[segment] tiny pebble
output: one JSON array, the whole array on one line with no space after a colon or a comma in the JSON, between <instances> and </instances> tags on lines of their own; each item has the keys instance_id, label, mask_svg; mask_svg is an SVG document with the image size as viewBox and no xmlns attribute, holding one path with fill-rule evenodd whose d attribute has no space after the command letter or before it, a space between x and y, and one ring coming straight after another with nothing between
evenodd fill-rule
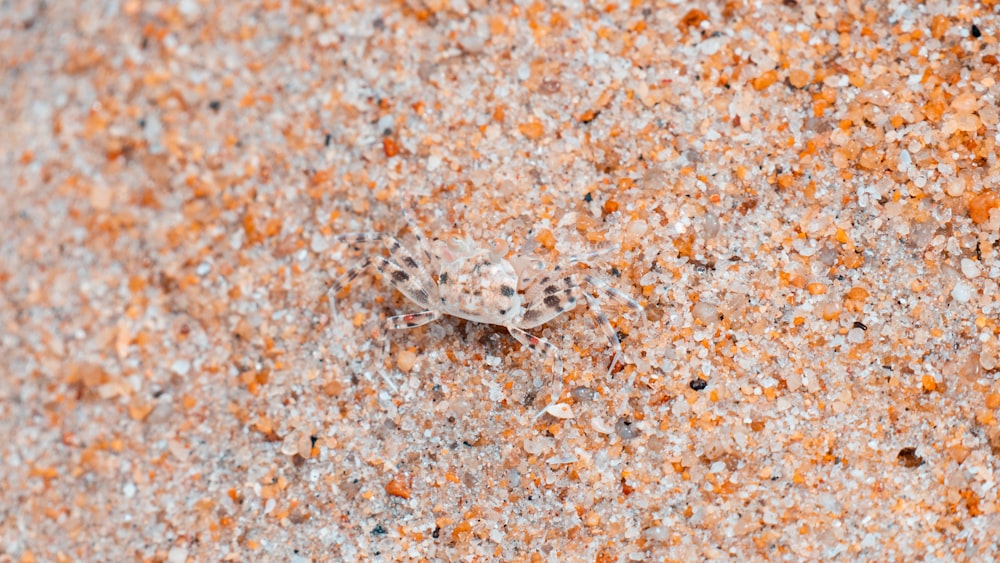
<instances>
[{"instance_id":1,"label":"tiny pebble","mask_svg":"<svg viewBox=\"0 0 1000 563\"><path fill-rule=\"evenodd\" d=\"M970 113L959 114L954 117L954 128L960 131L969 132L974 132L980 127L982 123L980 119L977 115Z\"/></svg>"},{"instance_id":2,"label":"tiny pebble","mask_svg":"<svg viewBox=\"0 0 1000 563\"><path fill-rule=\"evenodd\" d=\"M411 488L409 482L400 476L397 476L385 484L385 490L389 495L405 499L409 499L411 495Z\"/></svg>"},{"instance_id":3,"label":"tiny pebble","mask_svg":"<svg viewBox=\"0 0 1000 563\"><path fill-rule=\"evenodd\" d=\"M700 302L693 306L692 314L697 321L704 324L711 324L719 321L719 317L718 308L715 304L707 302Z\"/></svg>"},{"instance_id":4,"label":"tiny pebble","mask_svg":"<svg viewBox=\"0 0 1000 563\"><path fill-rule=\"evenodd\" d=\"M976 94L972 92L965 92L956 96L951 100L951 108L960 114L965 113L971 113L977 110L979 106L978 100Z\"/></svg>"},{"instance_id":5,"label":"tiny pebble","mask_svg":"<svg viewBox=\"0 0 1000 563\"><path fill-rule=\"evenodd\" d=\"M970 284L961 281L956 283L951 293L952 298L959 303L966 303L971 300L974 289Z\"/></svg>"},{"instance_id":6,"label":"tiny pebble","mask_svg":"<svg viewBox=\"0 0 1000 563\"><path fill-rule=\"evenodd\" d=\"M981 274L980 269L978 265L974 260L967 258L963 258L961 261L961 268L962 272L967 278L972 279L976 278Z\"/></svg>"},{"instance_id":7,"label":"tiny pebble","mask_svg":"<svg viewBox=\"0 0 1000 563\"><path fill-rule=\"evenodd\" d=\"M591 421L591 427L596 431L601 434L609 434L612 432L613 428L607 424L604 420L598 417L594 417Z\"/></svg>"},{"instance_id":8,"label":"tiny pebble","mask_svg":"<svg viewBox=\"0 0 1000 563\"><path fill-rule=\"evenodd\" d=\"M703 227L703 236L708 240L714 239L717 236L720 229L720 224L718 216L714 213L710 213L705 216Z\"/></svg>"},{"instance_id":9,"label":"tiny pebble","mask_svg":"<svg viewBox=\"0 0 1000 563\"><path fill-rule=\"evenodd\" d=\"M472 32L459 38L459 43L464 50L471 53L478 53L485 47L485 38L480 30L475 30Z\"/></svg>"},{"instance_id":10,"label":"tiny pebble","mask_svg":"<svg viewBox=\"0 0 1000 563\"><path fill-rule=\"evenodd\" d=\"M431 154L427 159L425 166L427 171L432 172L439 168L442 163L442 158L438 155Z\"/></svg>"},{"instance_id":11,"label":"tiny pebble","mask_svg":"<svg viewBox=\"0 0 1000 563\"><path fill-rule=\"evenodd\" d=\"M563 454L550 457L545 461L550 465L558 465L574 463L578 461L578 457L574 455L570 454Z\"/></svg>"},{"instance_id":12,"label":"tiny pebble","mask_svg":"<svg viewBox=\"0 0 1000 563\"><path fill-rule=\"evenodd\" d=\"M172 547L168 553L167 559L169 563L183 563L187 561L188 555L188 549L181 547Z\"/></svg>"},{"instance_id":13,"label":"tiny pebble","mask_svg":"<svg viewBox=\"0 0 1000 563\"><path fill-rule=\"evenodd\" d=\"M955 197L961 196L965 189L965 184L963 179L959 178L954 178L945 185L945 189L946 193L950 196Z\"/></svg>"},{"instance_id":14,"label":"tiny pebble","mask_svg":"<svg viewBox=\"0 0 1000 563\"><path fill-rule=\"evenodd\" d=\"M407 350L401 350L397 357L397 365L400 370L404 372L409 372L415 365L417 358L416 354L414 352Z\"/></svg>"},{"instance_id":15,"label":"tiny pebble","mask_svg":"<svg viewBox=\"0 0 1000 563\"><path fill-rule=\"evenodd\" d=\"M298 453L298 440L299 432L291 432L284 437L280 450L282 454L290 456Z\"/></svg>"},{"instance_id":16,"label":"tiny pebble","mask_svg":"<svg viewBox=\"0 0 1000 563\"><path fill-rule=\"evenodd\" d=\"M553 440L543 437L539 437L534 439L524 439L523 446L526 452L532 455L540 455L552 448Z\"/></svg>"},{"instance_id":17,"label":"tiny pebble","mask_svg":"<svg viewBox=\"0 0 1000 563\"><path fill-rule=\"evenodd\" d=\"M632 422L623 418L617 421L615 425L615 431L622 439L627 440L637 437L639 433L633 422Z\"/></svg>"},{"instance_id":18,"label":"tiny pebble","mask_svg":"<svg viewBox=\"0 0 1000 563\"><path fill-rule=\"evenodd\" d=\"M647 231L647 224L644 220L638 219L629 223L627 227L627 232L631 235L635 237L640 237L644 235Z\"/></svg>"},{"instance_id":19,"label":"tiny pebble","mask_svg":"<svg viewBox=\"0 0 1000 563\"><path fill-rule=\"evenodd\" d=\"M178 11L184 16L188 18L196 17L200 11L199 3L195 0L181 0L177 5Z\"/></svg>"},{"instance_id":20,"label":"tiny pebble","mask_svg":"<svg viewBox=\"0 0 1000 563\"><path fill-rule=\"evenodd\" d=\"M310 250L315 253L319 254L325 251L329 248L329 244L327 240L323 235L319 233L315 233L312 237L310 243Z\"/></svg>"},{"instance_id":21,"label":"tiny pebble","mask_svg":"<svg viewBox=\"0 0 1000 563\"><path fill-rule=\"evenodd\" d=\"M567 419L574 418L574 414L571 406L564 403L559 403L548 406L544 411L554 417L562 419Z\"/></svg>"},{"instance_id":22,"label":"tiny pebble","mask_svg":"<svg viewBox=\"0 0 1000 563\"><path fill-rule=\"evenodd\" d=\"M648 539L659 542L663 542L670 539L670 528L666 526L653 526L643 531L643 535Z\"/></svg>"},{"instance_id":23,"label":"tiny pebble","mask_svg":"<svg viewBox=\"0 0 1000 563\"><path fill-rule=\"evenodd\" d=\"M847 335L847 339L849 343L854 344L858 344L864 341L865 331L861 328L856 327L849 330Z\"/></svg>"},{"instance_id":24,"label":"tiny pebble","mask_svg":"<svg viewBox=\"0 0 1000 563\"><path fill-rule=\"evenodd\" d=\"M172 363L171 367L171 371L178 375L183 376L187 375L189 373L191 365L190 361L181 359L182 360L176 360Z\"/></svg>"},{"instance_id":25,"label":"tiny pebble","mask_svg":"<svg viewBox=\"0 0 1000 563\"><path fill-rule=\"evenodd\" d=\"M571 390L570 394L575 402L582 402L594 400L597 396L597 392L587 386L577 386Z\"/></svg>"}]
</instances>

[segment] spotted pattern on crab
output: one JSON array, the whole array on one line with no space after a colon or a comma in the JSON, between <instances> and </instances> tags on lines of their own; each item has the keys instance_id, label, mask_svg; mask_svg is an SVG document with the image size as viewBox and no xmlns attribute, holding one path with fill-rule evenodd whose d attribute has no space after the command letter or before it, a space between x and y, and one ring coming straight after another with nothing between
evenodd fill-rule
<instances>
[{"instance_id":1,"label":"spotted pattern on crab","mask_svg":"<svg viewBox=\"0 0 1000 563\"><path fill-rule=\"evenodd\" d=\"M602 295L614 299L640 315L644 315L643 308L626 294L591 276L564 272L561 266L550 267L538 259L519 256L507 259L508 245L501 241L488 248L482 248L469 238L453 238L447 242L436 239L427 241L408 212L405 218L427 263L420 263L409 250L393 236L377 232L341 234L334 239L349 244L380 243L387 248L390 256L369 256L356 266L349 269L330 286L335 296L372 266L385 276L389 283L411 301L427 309L420 312L395 316L388 319L388 328L399 329L419 327L448 315L474 322L503 326L522 345L552 361L554 382L552 400L544 412L554 405L561 395L562 359L557 347L547 340L527 332L574 308L581 300L586 301L593 321L606 338L614 353L608 373L622 357L622 348L616 333L594 297L582 288L585 284ZM569 259L570 265L598 256L602 251Z\"/></svg>"}]
</instances>

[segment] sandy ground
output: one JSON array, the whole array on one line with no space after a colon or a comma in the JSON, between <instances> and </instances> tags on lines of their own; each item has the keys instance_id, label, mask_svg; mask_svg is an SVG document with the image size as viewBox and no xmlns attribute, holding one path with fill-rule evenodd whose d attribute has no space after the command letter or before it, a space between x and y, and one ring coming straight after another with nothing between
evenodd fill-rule
<instances>
[{"instance_id":1,"label":"sandy ground","mask_svg":"<svg viewBox=\"0 0 1000 563\"><path fill-rule=\"evenodd\" d=\"M997 8L993 2L871 2L552 3L420 0L397 2L16 1L0 4L0 185L4 228L0 243L0 561L328 561L995 560L1000 554L998 293L1000 212ZM420 311L373 270L336 293L328 287L368 256L389 256L386 249L340 243L336 235L369 230L396 235L426 263L403 211L408 207L428 237L466 236L603 280L643 305L645 319L593 291L623 347L623 363L607 374L612 348L583 305L529 332L553 343L563 359L561 412L540 417L556 367L497 327L448 317L409 331L386 331L387 317ZM610 252L574 265L569 257L604 249Z\"/></svg>"}]
</instances>

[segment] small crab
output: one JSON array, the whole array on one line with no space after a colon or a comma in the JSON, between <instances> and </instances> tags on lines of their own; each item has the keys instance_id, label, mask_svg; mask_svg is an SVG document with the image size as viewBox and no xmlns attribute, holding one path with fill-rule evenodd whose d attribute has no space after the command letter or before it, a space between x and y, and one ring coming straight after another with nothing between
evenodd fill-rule
<instances>
[{"instance_id":1,"label":"small crab","mask_svg":"<svg viewBox=\"0 0 1000 563\"><path fill-rule=\"evenodd\" d=\"M555 385L552 401L545 412L555 405L561 393L562 361L557 347L548 341L527 332L574 308L582 299L586 301L593 321L605 336L614 353L608 373L622 357L622 348L614 329L601 310L597 300L581 287L583 282L643 316L642 306L622 292L591 276L564 272L560 266L550 267L538 259L520 256L507 258L508 246L505 241L496 242L489 248L482 248L469 238L453 238L447 242L438 239L426 240L408 212L406 220L423 256L422 262L395 237L381 232L348 233L336 236L335 241L355 244L380 242L388 249L389 257L379 254L369 255L332 284L330 290L335 295L372 266L383 274L392 286L423 310L419 312L389 317L389 329L404 329L418 327L448 315L474 322L503 326L517 340L531 350L552 359ZM568 259L570 264L582 262L604 253L607 250Z\"/></svg>"}]
</instances>

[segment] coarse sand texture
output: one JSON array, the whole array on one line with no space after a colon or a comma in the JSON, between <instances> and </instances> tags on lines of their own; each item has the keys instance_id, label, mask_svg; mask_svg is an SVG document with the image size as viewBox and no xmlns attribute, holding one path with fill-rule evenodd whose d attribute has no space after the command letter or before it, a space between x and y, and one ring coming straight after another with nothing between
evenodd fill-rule
<instances>
[{"instance_id":1,"label":"coarse sand texture","mask_svg":"<svg viewBox=\"0 0 1000 563\"><path fill-rule=\"evenodd\" d=\"M643 1L598 3L485 0L10 1L0 10L0 563L95 561L913 561L996 561L1000 534L1000 161L1000 3L984 2ZM357 239L359 232L407 247L417 267L391 245ZM435 268L435 254L468 261Z\"/></svg>"}]
</instances>

